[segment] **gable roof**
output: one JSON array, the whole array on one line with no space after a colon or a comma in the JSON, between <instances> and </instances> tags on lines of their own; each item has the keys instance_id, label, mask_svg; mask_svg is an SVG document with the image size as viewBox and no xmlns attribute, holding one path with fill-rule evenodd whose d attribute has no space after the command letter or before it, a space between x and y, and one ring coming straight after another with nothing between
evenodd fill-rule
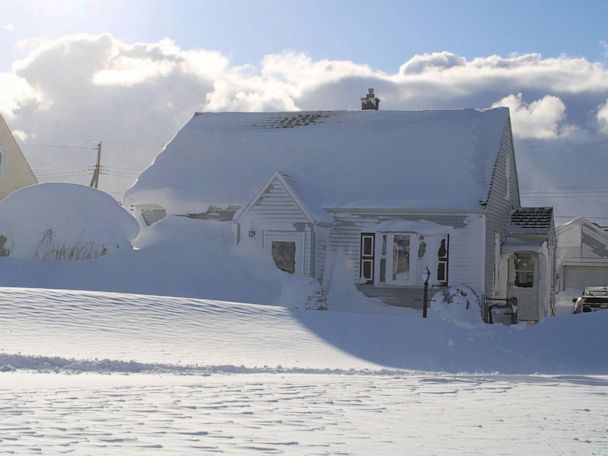
<instances>
[{"instance_id":1,"label":"gable roof","mask_svg":"<svg viewBox=\"0 0 608 456\"><path fill-rule=\"evenodd\" d=\"M591 230L599 236L604 237L608 242L608 232L605 228L590 220L586 218L582 217L575 217L569 221L557 227L556 228L556 234L560 235L564 232L576 226L584 226Z\"/></svg>"},{"instance_id":2,"label":"gable roof","mask_svg":"<svg viewBox=\"0 0 608 456\"><path fill-rule=\"evenodd\" d=\"M260 113L198 113L181 129L127 193L125 199L132 204L158 203L172 213L202 209L207 206L246 205L275 169L287 174L299 184L298 194L303 205L314 214L330 208L477 209L487 196L502 136L508 117L508 108L497 108L481 111L471 109L446 111L339 111Z\"/></svg>"},{"instance_id":3,"label":"gable roof","mask_svg":"<svg viewBox=\"0 0 608 456\"><path fill-rule=\"evenodd\" d=\"M246 215L264 195L270 186L276 181L278 181L302 213L309 223L314 223L316 219L326 220L322 213L315 217L311 214L301 201L288 181L288 178L277 171L275 171L247 205L238 210L235 214L233 220L238 221L238 219Z\"/></svg>"},{"instance_id":4,"label":"gable roof","mask_svg":"<svg viewBox=\"0 0 608 456\"><path fill-rule=\"evenodd\" d=\"M553 228L553 207L524 207L516 209L512 212L509 225L507 230L510 234L521 235L548 235L552 234Z\"/></svg>"}]
</instances>

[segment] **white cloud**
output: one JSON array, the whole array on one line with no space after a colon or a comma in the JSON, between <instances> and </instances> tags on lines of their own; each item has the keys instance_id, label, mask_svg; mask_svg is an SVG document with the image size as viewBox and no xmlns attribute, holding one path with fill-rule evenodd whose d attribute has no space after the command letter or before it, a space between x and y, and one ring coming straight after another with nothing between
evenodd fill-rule
<instances>
[{"instance_id":1,"label":"white cloud","mask_svg":"<svg viewBox=\"0 0 608 456\"><path fill-rule=\"evenodd\" d=\"M4 24L0 26L1 29L7 31L11 31L15 30L15 25L13 24L7 23L9 24Z\"/></svg>"},{"instance_id":2,"label":"white cloud","mask_svg":"<svg viewBox=\"0 0 608 456\"><path fill-rule=\"evenodd\" d=\"M29 137L29 135L25 132L21 130L13 130L12 133L14 137L18 140L22 142L25 142Z\"/></svg>"},{"instance_id":3,"label":"white cloud","mask_svg":"<svg viewBox=\"0 0 608 456\"><path fill-rule=\"evenodd\" d=\"M416 55L400 67L400 73L404 75L409 74L418 74L431 71L440 71L459 66L465 66L467 62L465 58L449 52L437 52L429 54Z\"/></svg>"},{"instance_id":4,"label":"white cloud","mask_svg":"<svg viewBox=\"0 0 608 456\"><path fill-rule=\"evenodd\" d=\"M504 106L510 109L511 118L513 126L514 135L520 138L550 139L555 138L560 134L560 124L564 118L566 107L560 98L548 95L540 99L528 104L522 100L522 93L514 94L510 95L494 103L492 107Z\"/></svg>"},{"instance_id":5,"label":"white cloud","mask_svg":"<svg viewBox=\"0 0 608 456\"><path fill-rule=\"evenodd\" d=\"M503 57L494 55L470 59L448 52L442 52L413 56L394 74L377 71L364 64L340 60L315 60L303 53L286 51L265 56L258 66L235 66L221 52L205 49L182 49L169 39L151 43L129 43L118 40L108 34L88 35L82 34L50 40L43 37L32 38L19 44L28 56L15 64L10 72L0 73L0 110L10 122L12 128L25 132L37 142L55 144L89 143L104 139L104 159L108 165L120 164L138 172L153 159L161 147L195 111L254 111L314 109L359 109L359 99L370 86L375 88L384 109L440 109L470 107L485 108L492 104L511 107L515 135L521 138L556 138L569 134L575 128L597 131L598 127L607 128L603 122L605 110L596 107L608 98L608 71L602 63L564 56L547 59L536 53ZM37 166L76 160L73 152L29 149L24 150ZM123 190L130 182L124 180L111 183L116 189ZM90 157L83 153L79 159L87 165ZM569 124L565 123L566 106Z\"/></svg>"},{"instance_id":6,"label":"white cloud","mask_svg":"<svg viewBox=\"0 0 608 456\"><path fill-rule=\"evenodd\" d=\"M608 134L608 99L606 102L598 107L598 110L596 116L597 121L599 125L600 129L603 133Z\"/></svg>"}]
</instances>

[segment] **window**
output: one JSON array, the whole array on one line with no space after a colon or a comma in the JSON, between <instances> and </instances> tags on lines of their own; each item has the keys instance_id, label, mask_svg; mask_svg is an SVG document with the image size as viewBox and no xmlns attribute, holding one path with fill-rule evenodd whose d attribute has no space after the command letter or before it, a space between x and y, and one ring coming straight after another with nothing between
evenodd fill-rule
<instances>
[{"instance_id":1,"label":"window","mask_svg":"<svg viewBox=\"0 0 608 456\"><path fill-rule=\"evenodd\" d=\"M379 282L382 283L402 285L406 285L410 283L410 234L400 233L388 233L382 235L381 248L379 254L379 270L380 268Z\"/></svg>"},{"instance_id":2,"label":"window","mask_svg":"<svg viewBox=\"0 0 608 456\"><path fill-rule=\"evenodd\" d=\"M289 241L272 241L271 250L272 256L277 267L283 271L287 272L290 274L294 274L296 269L296 243Z\"/></svg>"},{"instance_id":3,"label":"window","mask_svg":"<svg viewBox=\"0 0 608 456\"><path fill-rule=\"evenodd\" d=\"M449 236L445 234L425 234L413 233L381 233L377 234L378 242L375 251L376 255L375 262L377 274L373 283L380 284L403 286L421 286L427 278L426 270L430 272L429 281L430 285L439 285L444 286L448 284L449 262Z\"/></svg>"},{"instance_id":4,"label":"window","mask_svg":"<svg viewBox=\"0 0 608 456\"><path fill-rule=\"evenodd\" d=\"M410 236L403 234L397 234L392 236L392 247L393 251L392 260L392 282L397 283L409 283L410 259Z\"/></svg>"},{"instance_id":5,"label":"window","mask_svg":"<svg viewBox=\"0 0 608 456\"><path fill-rule=\"evenodd\" d=\"M522 288L532 288L534 284L535 260L533 254L529 253L516 253L514 256L514 267L515 275L514 286Z\"/></svg>"}]
</instances>

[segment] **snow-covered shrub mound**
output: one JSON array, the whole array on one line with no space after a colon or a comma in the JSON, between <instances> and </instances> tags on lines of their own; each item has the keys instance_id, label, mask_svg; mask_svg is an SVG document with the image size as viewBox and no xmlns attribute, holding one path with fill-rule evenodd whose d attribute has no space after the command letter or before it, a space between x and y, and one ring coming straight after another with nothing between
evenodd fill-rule
<instances>
[{"instance_id":1,"label":"snow-covered shrub mound","mask_svg":"<svg viewBox=\"0 0 608 456\"><path fill-rule=\"evenodd\" d=\"M482 323L480 303L479 298L471 288L465 285L456 285L448 288L436 293L431 299L429 317L436 318L457 323Z\"/></svg>"},{"instance_id":2,"label":"snow-covered shrub mound","mask_svg":"<svg viewBox=\"0 0 608 456\"><path fill-rule=\"evenodd\" d=\"M109 253L117 249L124 250L132 248L131 241L138 235L139 227L135 219L108 194L82 185L58 183L45 183L24 188L10 195L0 202L0 255L26 259L51 260L75 260L93 258Z\"/></svg>"}]
</instances>

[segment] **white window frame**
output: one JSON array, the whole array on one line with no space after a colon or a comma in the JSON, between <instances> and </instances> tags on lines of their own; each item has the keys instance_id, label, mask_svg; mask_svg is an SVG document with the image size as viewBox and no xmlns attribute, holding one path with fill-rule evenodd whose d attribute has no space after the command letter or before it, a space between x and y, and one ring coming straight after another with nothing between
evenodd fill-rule
<instances>
[{"instance_id":1,"label":"white window frame","mask_svg":"<svg viewBox=\"0 0 608 456\"><path fill-rule=\"evenodd\" d=\"M377 234L376 245L376 259L375 270L379 272L374 276L374 284L381 286L411 286L417 284L414 276L416 269L416 259L412 253L418 251L418 233L408 232L382 232ZM394 236L405 235L410 237L409 262L409 272L408 279L406 282L392 281L393 253L392 247L394 240ZM385 281L380 283L380 266L382 258L386 260L385 271ZM386 236L386 255L382 255L383 236Z\"/></svg>"},{"instance_id":2,"label":"white window frame","mask_svg":"<svg viewBox=\"0 0 608 456\"><path fill-rule=\"evenodd\" d=\"M263 246L272 259L272 241L287 242L295 242L296 247L295 262L295 271L294 275L299 276L304 275L304 263L305 259L304 244L304 233L296 232L291 233L278 231L265 231L263 238Z\"/></svg>"},{"instance_id":3,"label":"white window frame","mask_svg":"<svg viewBox=\"0 0 608 456\"><path fill-rule=\"evenodd\" d=\"M376 232L376 238L375 261L374 285L380 287L384 286L393 287L423 286L426 275L420 269L418 254L421 236L428 242L428 238L436 235L432 235L416 232ZM393 240L395 235L408 235L410 239L409 270L409 274L407 282L392 281L393 251L392 246ZM437 270L431 271L430 282L431 285L444 285L449 283L449 277L450 239L449 234L442 234L447 252L445 260L441 261L438 257L436 263L438 267L440 262L445 263L445 281L439 282L437 278ZM381 262L384 258L386 262L384 274L385 281L381 282ZM382 255L383 239L386 235L386 255ZM438 252L432 252L436 256Z\"/></svg>"}]
</instances>

